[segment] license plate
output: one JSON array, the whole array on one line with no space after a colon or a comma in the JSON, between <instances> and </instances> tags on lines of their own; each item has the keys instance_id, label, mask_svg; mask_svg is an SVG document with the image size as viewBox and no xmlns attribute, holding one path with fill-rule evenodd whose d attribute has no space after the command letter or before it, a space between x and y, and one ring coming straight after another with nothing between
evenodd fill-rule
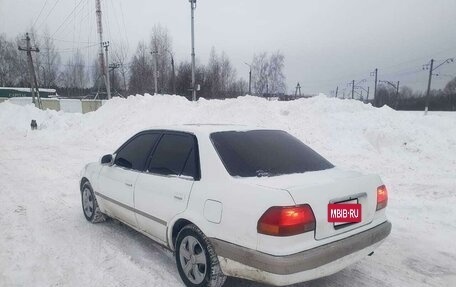
<instances>
[{"instance_id":1,"label":"license plate","mask_svg":"<svg viewBox=\"0 0 456 287\"><path fill-rule=\"evenodd\" d=\"M353 223L357 223L361 222L361 204L358 204L358 200L356 199L354 200L346 201L332 204L328 204L328 222L332 223L336 226Z\"/></svg>"}]
</instances>

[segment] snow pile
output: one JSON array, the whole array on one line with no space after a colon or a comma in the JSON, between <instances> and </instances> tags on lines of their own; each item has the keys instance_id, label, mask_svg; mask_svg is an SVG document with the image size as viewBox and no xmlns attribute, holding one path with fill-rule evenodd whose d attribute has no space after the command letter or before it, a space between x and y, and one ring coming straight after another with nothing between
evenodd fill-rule
<instances>
[{"instance_id":1,"label":"snow pile","mask_svg":"<svg viewBox=\"0 0 456 287\"><path fill-rule=\"evenodd\" d=\"M0 219L2 230L0 236L0 285L41 286L182 286L170 254L151 244L148 239L114 222L100 225L87 225L81 211L78 189L79 172L85 163L98 160L101 155L112 152L136 131L163 124L206 123L231 123L282 129L288 131L319 152L336 165L365 172L380 173L390 190L389 216L393 224L393 232L389 240L371 257L358 264L330 277L318 280L316 285L390 286L447 286L456 279L456 252L452 241L456 236L456 213L452 210L456 203L456 113L431 113L425 118L421 112L397 112L387 107L378 109L357 101L331 99L323 96L288 102L274 102L252 97L220 101L201 100L195 103L176 96L146 96L112 99L97 111L85 115L51 111L41 111L31 106L24 107L6 102L0 104ZM229 279L227 286L262 286L237 279ZM32 118L38 121L39 131L29 131Z\"/></svg>"}]
</instances>

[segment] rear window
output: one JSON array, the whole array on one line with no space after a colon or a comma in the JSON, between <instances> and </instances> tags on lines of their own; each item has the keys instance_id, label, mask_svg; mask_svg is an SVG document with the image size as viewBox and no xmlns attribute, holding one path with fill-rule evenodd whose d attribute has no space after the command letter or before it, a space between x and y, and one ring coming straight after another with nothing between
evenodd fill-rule
<instances>
[{"instance_id":1,"label":"rear window","mask_svg":"<svg viewBox=\"0 0 456 287\"><path fill-rule=\"evenodd\" d=\"M251 177L274 176L286 174L301 173L329 169L334 167L330 162L299 140L284 131L274 130L253 130L244 132L232 131L212 133L210 137L216 150L230 175L240 177Z\"/></svg>"}]
</instances>

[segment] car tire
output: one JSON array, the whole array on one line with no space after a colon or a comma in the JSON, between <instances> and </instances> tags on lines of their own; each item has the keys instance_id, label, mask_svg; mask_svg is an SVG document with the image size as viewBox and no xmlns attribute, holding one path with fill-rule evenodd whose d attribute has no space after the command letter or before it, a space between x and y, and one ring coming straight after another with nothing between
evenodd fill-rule
<instances>
[{"instance_id":1,"label":"car tire","mask_svg":"<svg viewBox=\"0 0 456 287\"><path fill-rule=\"evenodd\" d=\"M89 222L93 223L97 223L102 222L106 220L106 216L102 213L98 205L97 201L90 183L87 181L81 186L81 199L83 212L85 217Z\"/></svg>"},{"instance_id":2,"label":"car tire","mask_svg":"<svg viewBox=\"0 0 456 287\"><path fill-rule=\"evenodd\" d=\"M220 267L219 261L214 249L208 239L199 228L192 224L191 224L184 227L178 234L176 241L176 245L175 252L177 268L181 278L187 287L222 287L227 277L223 273Z\"/></svg>"}]
</instances>

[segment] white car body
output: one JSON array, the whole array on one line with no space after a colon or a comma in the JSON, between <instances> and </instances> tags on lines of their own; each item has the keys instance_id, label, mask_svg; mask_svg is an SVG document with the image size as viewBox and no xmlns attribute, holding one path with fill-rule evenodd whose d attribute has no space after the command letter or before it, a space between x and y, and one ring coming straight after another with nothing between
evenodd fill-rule
<instances>
[{"instance_id":1,"label":"white car body","mask_svg":"<svg viewBox=\"0 0 456 287\"><path fill-rule=\"evenodd\" d=\"M384 208L376 211L377 189L383 183L378 175L367 175L335 168L320 171L268 177L233 177L227 171L210 138L211 133L223 131L246 131L259 129L239 126L201 125L185 125L176 127L159 127L152 130L185 132L196 136L198 144L201 176L200 181L184 176L166 176L134 171L111 164L91 163L83 169L81 182L90 181L102 213L121 221L174 251L176 232L186 223L193 223L207 236L214 247L224 274L279 286L311 280L335 273L372 253L390 233L391 225L387 220ZM260 218L271 206L292 206L309 203L317 220L315 231L292 236L277 237L258 233L257 225ZM362 222L336 230L333 224L327 221L327 203L348 199L354 196L362 203Z\"/></svg>"}]
</instances>

